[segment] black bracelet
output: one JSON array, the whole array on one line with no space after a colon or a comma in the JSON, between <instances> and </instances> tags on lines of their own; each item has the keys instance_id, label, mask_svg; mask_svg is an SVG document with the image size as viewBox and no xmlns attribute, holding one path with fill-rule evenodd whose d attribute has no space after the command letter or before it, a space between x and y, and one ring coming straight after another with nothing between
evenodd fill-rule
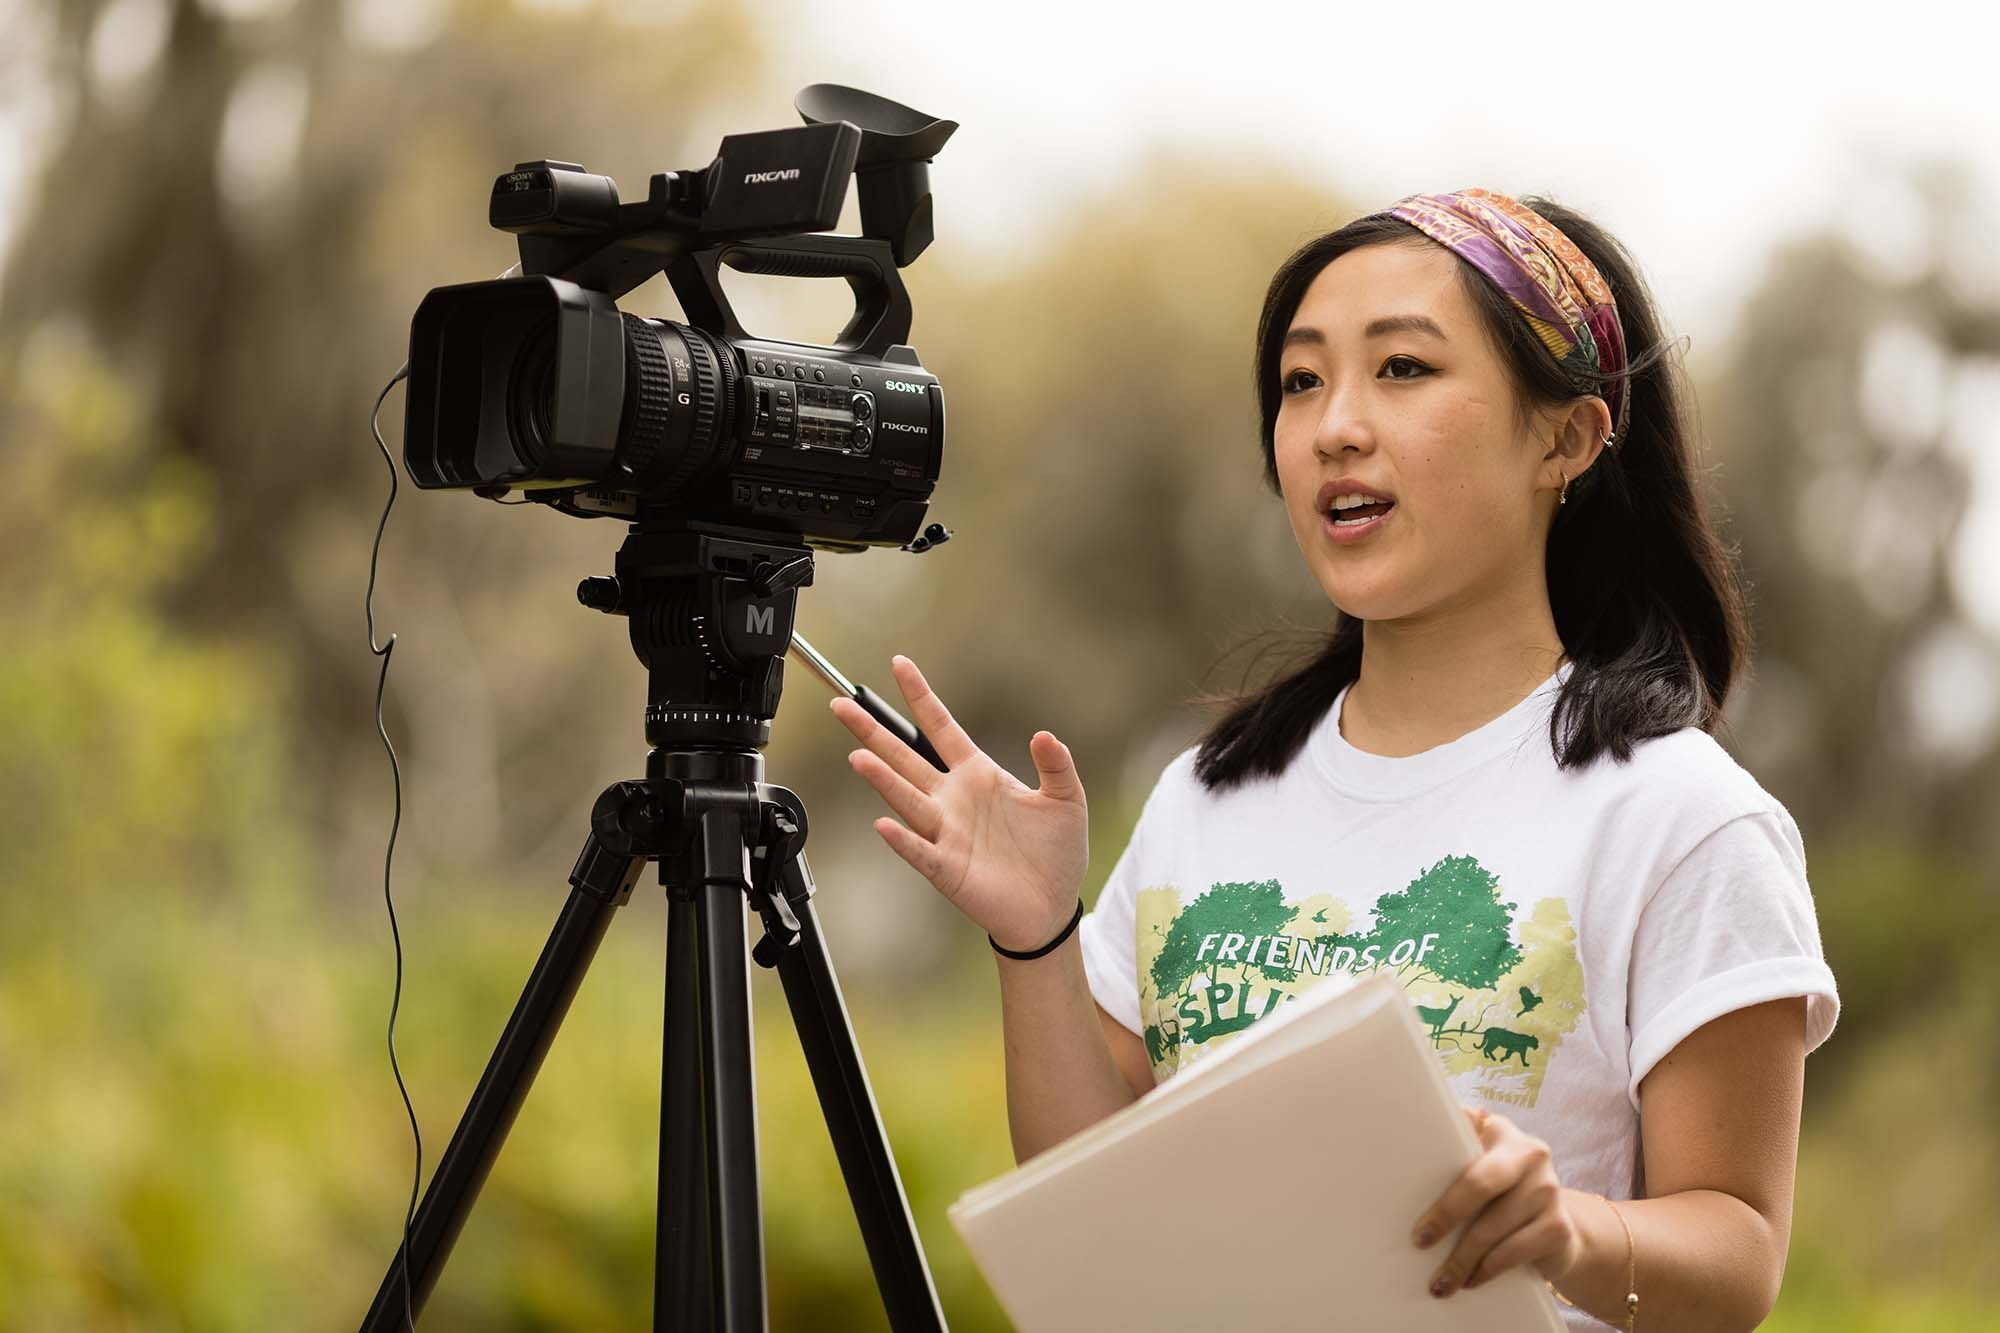
<instances>
[{"instance_id":1,"label":"black bracelet","mask_svg":"<svg viewBox=\"0 0 2000 1333\"><path fill-rule=\"evenodd\" d=\"M1031 960L1046 955L1061 945L1075 931L1083 915L1084 907L1081 897L1079 897L1075 913L1068 924L1051 942L1032 952L1016 952L998 945L989 934L989 942L996 951L1003 956L1018 960Z\"/></svg>"}]
</instances>

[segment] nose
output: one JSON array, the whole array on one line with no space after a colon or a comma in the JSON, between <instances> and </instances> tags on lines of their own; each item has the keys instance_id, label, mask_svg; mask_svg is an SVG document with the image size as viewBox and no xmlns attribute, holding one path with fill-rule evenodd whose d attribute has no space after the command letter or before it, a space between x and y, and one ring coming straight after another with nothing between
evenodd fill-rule
<instances>
[{"instance_id":1,"label":"nose","mask_svg":"<svg viewBox=\"0 0 2000 1333\"><path fill-rule=\"evenodd\" d=\"M1330 391L1324 395L1324 408L1315 426L1314 437L1315 453L1322 457L1331 457L1347 453L1367 453L1373 450L1373 426L1361 404L1358 394L1346 394Z\"/></svg>"}]
</instances>

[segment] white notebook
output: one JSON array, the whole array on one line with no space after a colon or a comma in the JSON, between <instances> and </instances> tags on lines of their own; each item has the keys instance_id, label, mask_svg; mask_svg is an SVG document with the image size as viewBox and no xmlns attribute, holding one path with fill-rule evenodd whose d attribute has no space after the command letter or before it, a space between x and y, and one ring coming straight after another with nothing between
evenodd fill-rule
<instances>
[{"instance_id":1,"label":"white notebook","mask_svg":"<svg viewBox=\"0 0 2000 1333\"><path fill-rule=\"evenodd\" d=\"M1409 1240L1418 1219L1478 1154L1479 1146L1403 990L1386 976L1359 983L1331 976L1232 1042L1101 1122L958 1199L947 1211L1008 1315L1023 1331L1354 1329L1377 1333L1563 1333L1564 1326L1548 1289L1529 1265L1441 1300L1428 1294L1429 1277L1451 1252L1455 1235L1419 1251Z\"/></svg>"}]
</instances>

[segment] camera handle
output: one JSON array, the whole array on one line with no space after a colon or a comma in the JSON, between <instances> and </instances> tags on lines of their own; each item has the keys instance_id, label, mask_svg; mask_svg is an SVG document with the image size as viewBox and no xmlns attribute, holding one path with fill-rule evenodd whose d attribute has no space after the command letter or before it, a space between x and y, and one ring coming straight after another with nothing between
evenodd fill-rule
<instances>
[{"instance_id":1,"label":"camera handle","mask_svg":"<svg viewBox=\"0 0 2000 1333\"><path fill-rule=\"evenodd\" d=\"M719 269L724 265L741 272L788 277L844 277L855 296L855 312L832 345L841 350L889 360L891 348L908 342L913 318L912 305L888 241L868 237L810 234L781 239L730 242L678 255L666 265L666 275L690 323L736 340L756 337L742 328L720 283Z\"/></svg>"}]
</instances>

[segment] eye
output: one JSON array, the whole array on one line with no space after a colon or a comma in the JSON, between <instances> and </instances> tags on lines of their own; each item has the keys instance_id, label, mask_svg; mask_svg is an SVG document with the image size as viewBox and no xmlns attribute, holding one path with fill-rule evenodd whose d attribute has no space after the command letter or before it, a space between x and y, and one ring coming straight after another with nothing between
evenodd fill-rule
<instances>
[{"instance_id":1,"label":"eye","mask_svg":"<svg viewBox=\"0 0 2000 1333\"><path fill-rule=\"evenodd\" d=\"M1384 361L1383 370L1402 364L1414 368L1414 373L1388 375L1391 381L1405 381L1421 378L1433 372L1427 365L1408 356L1399 354ZM1317 377L1311 371L1300 368L1287 374L1281 382L1281 391L1287 396L1306 391L1318 382Z\"/></svg>"}]
</instances>

